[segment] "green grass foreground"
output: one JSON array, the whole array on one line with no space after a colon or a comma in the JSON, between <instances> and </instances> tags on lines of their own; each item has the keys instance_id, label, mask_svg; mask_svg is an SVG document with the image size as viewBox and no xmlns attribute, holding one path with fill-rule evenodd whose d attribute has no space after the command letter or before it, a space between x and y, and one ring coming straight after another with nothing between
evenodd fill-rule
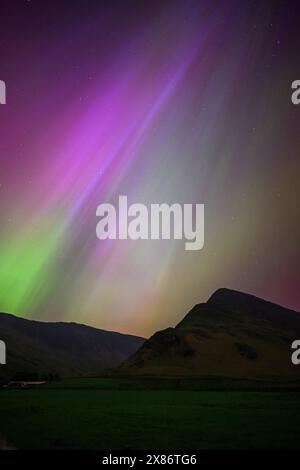
<instances>
[{"instance_id":1,"label":"green grass foreground","mask_svg":"<svg viewBox=\"0 0 300 470\"><path fill-rule=\"evenodd\" d=\"M158 449L200 449L243 449L300 448L300 392L207 391L184 390L142 390L98 389L96 379L91 379L84 382L67 381L40 389L18 390L1 390L0 395L0 431L19 449Z\"/></svg>"}]
</instances>

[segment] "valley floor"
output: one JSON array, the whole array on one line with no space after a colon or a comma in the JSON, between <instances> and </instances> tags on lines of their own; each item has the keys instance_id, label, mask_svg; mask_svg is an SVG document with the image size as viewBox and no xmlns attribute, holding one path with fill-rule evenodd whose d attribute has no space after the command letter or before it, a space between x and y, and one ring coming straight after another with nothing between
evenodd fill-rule
<instances>
[{"instance_id":1,"label":"valley floor","mask_svg":"<svg viewBox=\"0 0 300 470\"><path fill-rule=\"evenodd\" d=\"M100 389L92 379L84 381L68 381L52 386L26 390L0 390L0 401L1 431L19 449L159 449L165 450L238 449L267 449L280 448L284 449L300 447L300 392L234 391L156 390L142 390Z\"/></svg>"}]
</instances>

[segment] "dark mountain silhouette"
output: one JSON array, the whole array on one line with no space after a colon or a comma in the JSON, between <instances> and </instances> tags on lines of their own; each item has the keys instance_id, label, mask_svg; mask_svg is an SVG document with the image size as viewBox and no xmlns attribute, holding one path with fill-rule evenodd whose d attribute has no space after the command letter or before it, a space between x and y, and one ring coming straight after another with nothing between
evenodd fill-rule
<instances>
[{"instance_id":1,"label":"dark mountain silhouette","mask_svg":"<svg viewBox=\"0 0 300 470\"><path fill-rule=\"evenodd\" d=\"M0 366L0 379L9 379L15 376L31 376L32 374L41 376L57 374L62 377L94 376L101 373L105 368L117 366L135 352L143 344L144 339L139 337L101 330L84 325L73 323L49 323L24 319L8 314L0 313L0 339L5 341L7 349L7 364Z\"/></svg>"},{"instance_id":2,"label":"dark mountain silhouette","mask_svg":"<svg viewBox=\"0 0 300 470\"><path fill-rule=\"evenodd\" d=\"M175 328L170 328L156 333L130 358L112 373L120 375L137 375L141 376L223 378L259 380L300 380L300 366L293 365L291 361L291 343L296 339L300 339L300 314L251 295L227 289L218 289L206 303L196 305Z\"/></svg>"}]
</instances>

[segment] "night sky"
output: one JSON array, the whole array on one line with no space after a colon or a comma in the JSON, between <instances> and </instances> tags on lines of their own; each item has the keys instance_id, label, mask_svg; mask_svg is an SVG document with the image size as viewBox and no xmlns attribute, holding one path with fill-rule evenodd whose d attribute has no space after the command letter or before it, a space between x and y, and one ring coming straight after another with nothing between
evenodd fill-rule
<instances>
[{"instance_id":1,"label":"night sky","mask_svg":"<svg viewBox=\"0 0 300 470\"><path fill-rule=\"evenodd\" d=\"M160 329L175 325L194 304L206 300L218 287L228 287L251 293L300 311L299 265L300 217L300 107L291 103L291 82L300 78L300 10L298 1L119 1L0 1L0 79L7 83L7 105L0 105L0 310L28 318L52 321L75 321L107 329L147 336ZM183 241L99 241L96 236L96 208L102 202L117 203L118 195L127 195L129 203L205 203L205 245L201 251L185 251Z\"/></svg>"}]
</instances>

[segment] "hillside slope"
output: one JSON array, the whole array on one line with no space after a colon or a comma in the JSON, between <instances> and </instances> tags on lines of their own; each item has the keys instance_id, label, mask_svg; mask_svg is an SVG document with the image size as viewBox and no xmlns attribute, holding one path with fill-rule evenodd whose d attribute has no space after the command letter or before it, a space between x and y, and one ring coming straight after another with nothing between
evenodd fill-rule
<instances>
[{"instance_id":1,"label":"hillside slope","mask_svg":"<svg viewBox=\"0 0 300 470\"><path fill-rule=\"evenodd\" d=\"M35 321L19 318L9 314L0 313L0 339L5 341L7 350L7 365L0 365L0 379L12 378L16 374L36 374L40 375L57 374L63 377L90 376L100 374L105 368L117 366L135 352L143 344L144 339L139 337L106 331L75 323L50 323Z\"/></svg>"},{"instance_id":2,"label":"hillside slope","mask_svg":"<svg viewBox=\"0 0 300 470\"><path fill-rule=\"evenodd\" d=\"M175 328L168 328L155 334L128 360L115 370L116 375L138 375L145 376L178 377L226 378L258 380L300 380L300 367L294 366L291 362L291 344L293 340L300 338L300 314L251 295L227 289L218 289L206 303L196 305Z\"/></svg>"}]
</instances>

